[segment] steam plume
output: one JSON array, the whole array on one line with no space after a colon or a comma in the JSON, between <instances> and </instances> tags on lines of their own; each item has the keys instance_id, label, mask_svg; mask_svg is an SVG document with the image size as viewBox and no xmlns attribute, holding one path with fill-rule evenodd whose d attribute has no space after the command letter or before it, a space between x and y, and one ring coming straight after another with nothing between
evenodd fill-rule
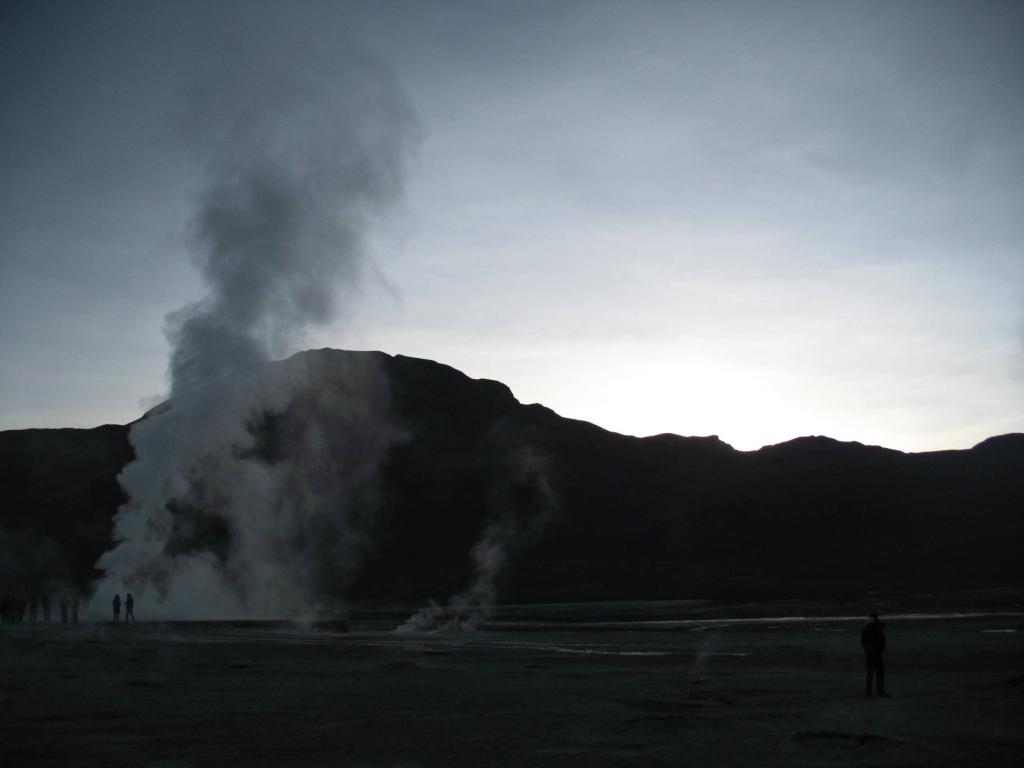
<instances>
[{"instance_id":1,"label":"steam plume","mask_svg":"<svg viewBox=\"0 0 1024 768\"><path fill-rule=\"evenodd\" d=\"M206 172L190 235L192 257L208 291L203 298L169 315L171 400L134 425L130 436L137 456L119 478L130 499L115 518L115 536L121 543L97 563L109 573L105 591L154 589L164 602L163 613L182 616L294 614L336 599L358 562L372 508L375 472L389 445L400 436L391 419L386 380L371 360L341 364L309 352L282 363L267 362L295 349L308 329L334 319L341 300L353 296L366 262L366 234L372 222L401 197L404 161L416 134L412 113L386 68L362 53L327 59L280 57L262 36L237 40L201 79L185 121L185 134Z\"/></svg>"},{"instance_id":2,"label":"steam plume","mask_svg":"<svg viewBox=\"0 0 1024 768\"><path fill-rule=\"evenodd\" d=\"M490 516L480 536L471 549L474 576L469 588L450 598L444 606L432 601L397 628L399 632L431 631L460 629L475 630L494 614L498 594L499 580L515 553L542 531L558 508L558 500L549 479L550 458L531 441L522 436L512 440L505 434L498 439L504 444L505 474L503 482L492 492Z\"/></svg>"}]
</instances>

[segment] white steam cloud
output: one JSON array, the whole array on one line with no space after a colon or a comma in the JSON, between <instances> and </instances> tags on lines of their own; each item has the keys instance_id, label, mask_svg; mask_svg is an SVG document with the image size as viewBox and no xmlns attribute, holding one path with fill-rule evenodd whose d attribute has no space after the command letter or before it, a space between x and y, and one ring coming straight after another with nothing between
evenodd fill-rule
<instances>
[{"instance_id":1,"label":"white steam cloud","mask_svg":"<svg viewBox=\"0 0 1024 768\"><path fill-rule=\"evenodd\" d=\"M191 252L208 294L168 316L171 399L135 425L130 436L137 456L119 478L130 499L115 516L115 547L97 562L108 574L97 595L107 601L118 590L145 594L136 611L143 617L308 616L312 610L334 610L364 551L378 467L400 432L392 421L386 377L370 357L341 359L308 352L283 362L268 362L295 350L309 328L331 321L357 288L367 260L366 236L371 224L401 198L404 162L417 134L413 113L385 66L360 53L297 54L290 45L287 58L277 54L265 35L240 34L202 75L183 128L206 173L193 222Z\"/></svg>"}]
</instances>

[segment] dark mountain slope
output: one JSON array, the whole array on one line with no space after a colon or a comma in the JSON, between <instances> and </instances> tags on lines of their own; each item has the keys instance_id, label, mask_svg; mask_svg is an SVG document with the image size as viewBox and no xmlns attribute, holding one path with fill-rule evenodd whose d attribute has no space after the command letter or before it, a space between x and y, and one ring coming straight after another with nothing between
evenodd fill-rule
<instances>
[{"instance_id":1,"label":"dark mountain slope","mask_svg":"<svg viewBox=\"0 0 1024 768\"><path fill-rule=\"evenodd\" d=\"M817 437L802 438L752 452L739 452L717 439L663 435L641 439L608 432L589 423L565 419L539 405L521 406L502 383L471 379L445 365L407 357L319 350L292 358L329 379L331 368L355 360L377 362L388 375L394 409L409 438L394 446L383 469L370 551L347 597L367 601L441 600L465 587L473 575L469 551L490 521L513 521L521 530L508 541L509 562L498 580L502 600L610 599L858 594L877 589L933 589L1020 585L1019 553L1024 545L1024 434L991 438L970 450L912 454ZM111 516L120 502L116 473L132 455L125 426L89 430L35 430L0 433L4 578L88 580L95 559L109 544Z\"/></svg>"},{"instance_id":2,"label":"dark mountain slope","mask_svg":"<svg viewBox=\"0 0 1024 768\"><path fill-rule=\"evenodd\" d=\"M87 586L94 577L93 565L98 555L110 546L113 514L124 499L117 478L121 468L133 458L127 426L108 425L90 429L32 429L0 432L0 591L13 584L15 589L39 589L48 583Z\"/></svg>"}]
</instances>

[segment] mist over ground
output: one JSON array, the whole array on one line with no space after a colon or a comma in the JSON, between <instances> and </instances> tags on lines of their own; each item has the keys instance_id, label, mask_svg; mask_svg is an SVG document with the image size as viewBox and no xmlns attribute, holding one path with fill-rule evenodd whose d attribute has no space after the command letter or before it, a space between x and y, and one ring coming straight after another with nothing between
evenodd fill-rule
<instances>
[{"instance_id":1,"label":"mist over ground","mask_svg":"<svg viewBox=\"0 0 1024 768\"><path fill-rule=\"evenodd\" d=\"M65 3L12 0L0 4L0 518L0 760L5 765L510 765L1015 765L1021 762L1024 500L1024 4L1009 2L816 3L439 0L253 0Z\"/></svg>"}]
</instances>

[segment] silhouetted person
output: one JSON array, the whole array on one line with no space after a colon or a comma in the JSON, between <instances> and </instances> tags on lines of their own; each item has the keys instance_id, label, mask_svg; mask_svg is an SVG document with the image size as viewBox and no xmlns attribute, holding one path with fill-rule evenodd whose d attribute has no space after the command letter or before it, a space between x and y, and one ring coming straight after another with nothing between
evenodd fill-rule
<instances>
[{"instance_id":1,"label":"silhouetted person","mask_svg":"<svg viewBox=\"0 0 1024 768\"><path fill-rule=\"evenodd\" d=\"M49 593L43 592L41 598L44 622L50 622L50 610Z\"/></svg>"},{"instance_id":2,"label":"silhouetted person","mask_svg":"<svg viewBox=\"0 0 1024 768\"><path fill-rule=\"evenodd\" d=\"M884 664L885 638L883 630L884 624L880 621L877 613L872 612L868 620L862 628L861 641L865 655L866 671L865 696L869 698L873 695L873 684L878 696L886 697L890 694L885 691L884 672Z\"/></svg>"},{"instance_id":3,"label":"silhouetted person","mask_svg":"<svg viewBox=\"0 0 1024 768\"><path fill-rule=\"evenodd\" d=\"M132 595L130 592L126 594L125 605L126 610L125 617L126 624L127 622L135 623L134 610L133 612L134 604L134 600Z\"/></svg>"},{"instance_id":4,"label":"silhouetted person","mask_svg":"<svg viewBox=\"0 0 1024 768\"><path fill-rule=\"evenodd\" d=\"M68 623L70 602L68 597L66 594L62 594L59 600L59 604L61 616L61 623Z\"/></svg>"},{"instance_id":5,"label":"silhouetted person","mask_svg":"<svg viewBox=\"0 0 1024 768\"><path fill-rule=\"evenodd\" d=\"M115 594L112 602L113 614L113 619L114 623L118 623L120 616L121 603L121 599L119 594Z\"/></svg>"},{"instance_id":6,"label":"silhouetted person","mask_svg":"<svg viewBox=\"0 0 1024 768\"><path fill-rule=\"evenodd\" d=\"M72 597L71 604L71 615L73 623L78 623L79 619L80 599L79 595L77 593Z\"/></svg>"}]
</instances>

